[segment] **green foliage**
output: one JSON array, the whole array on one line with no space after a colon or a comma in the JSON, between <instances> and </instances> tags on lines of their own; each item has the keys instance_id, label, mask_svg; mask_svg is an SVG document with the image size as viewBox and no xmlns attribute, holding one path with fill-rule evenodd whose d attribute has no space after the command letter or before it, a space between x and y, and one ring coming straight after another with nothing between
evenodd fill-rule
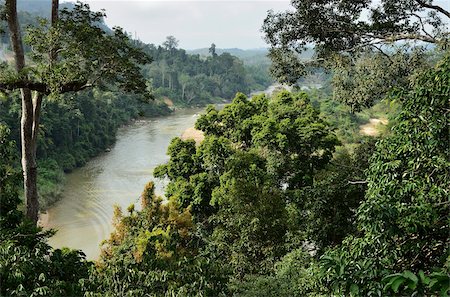
<instances>
[{"instance_id":1,"label":"green foliage","mask_svg":"<svg viewBox=\"0 0 450 297\"><path fill-rule=\"evenodd\" d=\"M10 130L4 125L0 124L0 201L1 205L0 210L1 215L0 220L0 228L3 230L9 230L17 226L22 218L21 213L16 207L20 204L20 200L18 196L18 190L20 182L20 173L15 168L15 162L17 162L15 151L15 145L9 138Z\"/></svg>"},{"instance_id":2,"label":"green foliage","mask_svg":"<svg viewBox=\"0 0 450 297\"><path fill-rule=\"evenodd\" d=\"M145 81L141 74L139 64L151 63L151 58L133 44L126 34L119 28L114 28L110 35L97 25L105 15L101 12L91 12L88 5L79 2L71 9L64 8L60 11L59 20L55 26L50 26L48 19L40 19L38 25L29 27L24 37L24 42L33 47L30 55L34 66L28 70L31 79L35 79L45 84L49 92L56 94L66 85L80 84L90 86L104 86L111 83L125 91L145 94L146 88ZM49 60L49 49L58 50L58 58L55 62Z\"/></svg>"},{"instance_id":3,"label":"green foliage","mask_svg":"<svg viewBox=\"0 0 450 297\"><path fill-rule=\"evenodd\" d=\"M238 94L230 105L226 106L222 111L218 112L211 108L207 110L207 114L200 117L195 127L202 130L207 134L226 137L243 149L255 149L267 159L267 171L273 175L279 186L285 184L292 190L312 183L312 177L316 170L321 169L331 158L334 148L338 143L337 139L328 129L327 123L320 118L318 112L309 103L305 93L293 94L286 92L281 92L271 100L263 96L256 96L249 100L242 94Z\"/></svg>"},{"instance_id":4,"label":"green foliage","mask_svg":"<svg viewBox=\"0 0 450 297\"><path fill-rule=\"evenodd\" d=\"M323 1L319 3L313 0L295 1L291 1L294 10L278 13L270 11L264 22L263 29L266 39L274 48L289 52L295 52L300 53L306 50L308 44L313 43L318 54L323 57L333 53L345 51L352 53L361 48L384 49L381 45L401 40L420 40L424 42L435 43L446 38L446 26L443 18L450 15L443 7L430 5L426 2L418 1L410 2L405 0L399 1L390 0L379 3L372 1L330 0ZM418 15L421 11L426 11L426 13ZM442 11L447 14L441 15Z\"/></svg>"},{"instance_id":5,"label":"green foliage","mask_svg":"<svg viewBox=\"0 0 450 297\"><path fill-rule=\"evenodd\" d=\"M233 277L240 279L246 274L259 273L264 274L271 270L274 262L282 256L285 252L283 244L286 231L286 214L284 198L281 191L275 187L266 171L263 159L254 153L248 152L241 153L237 151L227 162L226 171L220 178L220 186L214 189L211 198L211 203L217 207L218 211L208 219L214 227L209 240L214 247L216 252L227 261L225 265L231 265Z\"/></svg>"},{"instance_id":6,"label":"green foliage","mask_svg":"<svg viewBox=\"0 0 450 297\"><path fill-rule=\"evenodd\" d=\"M382 279L386 282L385 289L390 290L397 294L397 293L401 292L410 294L414 296L423 296L425 292L439 293L439 296L445 297L448 296L450 285L450 278L448 274L445 270L436 271L431 273L427 276L421 269L416 275L407 269L405 272L388 275Z\"/></svg>"},{"instance_id":7,"label":"green foliage","mask_svg":"<svg viewBox=\"0 0 450 297\"><path fill-rule=\"evenodd\" d=\"M406 50L401 48L393 50L388 60L384 54L376 52L365 52L349 56L335 56L333 62L333 95L335 99L349 106L352 110L359 111L363 108L369 108L386 97L393 88L407 87L416 77L420 73L429 67L432 62L424 48L417 47Z\"/></svg>"},{"instance_id":8,"label":"green foliage","mask_svg":"<svg viewBox=\"0 0 450 297\"><path fill-rule=\"evenodd\" d=\"M319 272L314 264L314 259L301 249L297 249L290 252L283 257L280 261L275 264L275 274L268 276L249 276L242 282L237 283L235 288L237 296L248 297L254 297L263 296L276 297L305 296L316 297L326 296L318 292L322 290L318 276Z\"/></svg>"},{"instance_id":9,"label":"green foliage","mask_svg":"<svg viewBox=\"0 0 450 297\"><path fill-rule=\"evenodd\" d=\"M229 273L235 283L239 283L252 274L270 274L273 270L274 265L287 251L290 223L289 201L293 200L293 190L298 190L312 183L312 177L330 161L334 147L338 142L318 113L310 104L305 94L298 94L283 92L272 98L257 95L249 100L242 94L238 94L230 104L220 111L211 106L207 108L207 113L201 116L196 123L196 128L205 132L205 139L197 148L193 141L184 142L179 139L174 139L168 149L170 158L167 164L159 166L154 172L157 177L167 177L171 180L165 193L170 200L175 200L182 208L189 208L192 212L197 233L201 235L201 251L218 258L217 262ZM292 229L298 228L298 222L291 224Z\"/></svg>"},{"instance_id":10,"label":"green foliage","mask_svg":"<svg viewBox=\"0 0 450 297\"><path fill-rule=\"evenodd\" d=\"M409 272L431 274L434 269L444 269L448 274L448 268L443 268L448 254L448 211L449 168L448 157L449 153L448 140L448 99L450 95L450 60L447 56L437 67L423 74L411 90L399 92L397 96L403 102L403 108L397 117L397 124L393 127L390 135L378 142L368 173L368 189L365 200L357 210L357 221L361 236L357 237L348 237L339 248L329 251L322 258L322 266L326 274L324 275L331 292L344 294L357 285L360 296L381 295L384 289L397 289L405 287L400 284L406 284L406 290L413 290L418 287L416 280ZM425 294L433 294L443 288L420 286ZM391 274L387 279L392 282L389 286L383 287L381 279Z\"/></svg>"},{"instance_id":11,"label":"green foliage","mask_svg":"<svg viewBox=\"0 0 450 297\"><path fill-rule=\"evenodd\" d=\"M368 160L371 156L375 147L375 139L368 138L356 148L354 153L350 154L346 151L338 152L329 165L323 170L316 174L315 179L314 186L306 188L301 194L301 199L297 203L298 207L308 209L307 213L303 219L308 239L312 241L320 255L327 247L339 245L345 237L351 234L356 234L357 230L355 222L356 217L355 211L363 200L367 189L365 171L369 165Z\"/></svg>"},{"instance_id":12,"label":"green foliage","mask_svg":"<svg viewBox=\"0 0 450 297\"><path fill-rule=\"evenodd\" d=\"M26 219L22 212L17 208L21 202L19 195L20 173L15 170L15 144L8 140L8 130L0 124L0 253L0 295L5 296L82 296L82 284L80 280L88 278L88 270L90 263L85 261L83 252L66 249L54 250L46 243L48 237L52 235L53 231L44 232Z\"/></svg>"},{"instance_id":13,"label":"green foliage","mask_svg":"<svg viewBox=\"0 0 450 297\"><path fill-rule=\"evenodd\" d=\"M101 259L91 276L92 286L87 289L87 296L224 296L223 286L219 286L224 280L217 264L206 256L198 251L196 235L192 232L193 224L189 208L181 210L175 201L163 202L161 198L154 195L154 184L150 182L146 187L141 197L142 201L142 211L132 211L127 215L123 215L120 209L116 208L114 220L115 231L111 235L110 239L104 242Z\"/></svg>"}]
</instances>

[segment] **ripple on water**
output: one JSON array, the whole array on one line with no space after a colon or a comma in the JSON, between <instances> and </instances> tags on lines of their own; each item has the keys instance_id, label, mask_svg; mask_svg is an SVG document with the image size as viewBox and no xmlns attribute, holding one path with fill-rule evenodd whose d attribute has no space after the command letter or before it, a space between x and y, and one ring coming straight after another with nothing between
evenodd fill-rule
<instances>
[{"instance_id":1,"label":"ripple on water","mask_svg":"<svg viewBox=\"0 0 450 297\"><path fill-rule=\"evenodd\" d=\"M48 221L48 226L59 230L56 235L49 240L50 244L55 247L67 246L72 248L81 249L86 253L88 259L96 259L100 253L99 244L110 235L112 228L113 209L115 204L120 205L126 212L126 207L132 203L139 207L139 198L145 184L152 179L152 172L157 165L165 163L169 158L166 154L167 146L173 137L180 136L186 128L193 127L200 109L190 109L165 117L161 117L155 120L136 121L118 131L116 143L108 153L104 153L88 162L85 166L67 175L62 200L49 210ZM167 180L155 180L157 194L163 193L163 187L167 184Z\"/></svg>"}]
</instances>

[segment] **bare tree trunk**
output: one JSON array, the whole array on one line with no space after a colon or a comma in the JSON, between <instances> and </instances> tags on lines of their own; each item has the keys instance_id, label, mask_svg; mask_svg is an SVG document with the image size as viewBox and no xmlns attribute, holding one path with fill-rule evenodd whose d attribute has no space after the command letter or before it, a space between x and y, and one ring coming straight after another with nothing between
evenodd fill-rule
<instances>
[{"instance_id":1,"label":"bare tree trunk","mask_svg":"<svg viewBox=\"0 0 450 297\"><path fill-rule=\"evenodd\" d=\"M52 0L52 4L51 21L51 26L54 27L55 27L58 21L59 17L58 11L59 9L59 0ZM57 49L55 45L51 45L50 53L49 55L50 65L52 65L57 59Z\"/></svg>"},{"instance_id":2,"label":"bare tree trunk","mask_svg":"<svg viewBox=\"0 0 450 297\"><path fill-rule=\"evenodd\" d=\"M59 18L58 10L59 8L59 0L52 0L52 5L51 22L52 26L56 26L55 25Z\"/></svg>"},{"instance_id":3,"label":"bare tree trunk","mask_svg":"<svg viewBox=\"0 0 450 297\"><path fill-rule=\"evenodd\" d=\"M27 212L26 210L27 215L32 221L36 223L38 218L39 205L37 187L37 174L36 151L36 143L33 136L33 128L34 124L33 115L33 110L32 95L29 89L21 89L22 101L21 132L22 164L24 183L24 192L26 200Z\"/></svg>"},{"instance_id":4,"label":"bare tree trunk","mask_svg":"<svg viewBox=\"0 0 450 297\"><path fill-rule=\"evenodd\" d=\"M6 0L5 7L6 5L6 16L10 35L11 43L14 55L15 60L15 64L17 72L20 72L25 66L25 62L23 46L21 37L20 33L20 29L18 21L17 11L16 4L16 0Z\"/></svg>"},{"instance_id":5,"label":"bare tree trunk","mask_svg":"<svg viewBox=\"0 0 450 297\"><path fill-rule=\"evenodd\" d=\"M24 181L24 192L26 200L27 212L27 216L35 223L37 223L38 217L39 206L37 186L37 168L36 157L37 139L41 106L43 95L36 92L33 97L31 90L24 88L21 91L22 114L21 115L21 142L22 166ZM25 76L22 72L25 66L25 60L23 47L17 13L16 0L6 0L6 14L11 41L12 48L14 53L15 66L19 76Z\"/></svg>"}]
</instances>

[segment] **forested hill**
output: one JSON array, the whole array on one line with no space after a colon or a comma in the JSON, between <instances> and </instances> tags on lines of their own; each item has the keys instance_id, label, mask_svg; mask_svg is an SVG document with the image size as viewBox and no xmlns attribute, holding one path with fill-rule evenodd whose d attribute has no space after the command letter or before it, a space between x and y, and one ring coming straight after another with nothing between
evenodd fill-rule
<instances>
[{"instance_id":1,"label":"forested hill","mask_svg":"<svg viewBox=\"0 0 450 297\"><path fill-rule=\"evenodd\" d=\"M267 61L257 66L247 66L237 57L225 52L220 54L212 50L207 56L188 54L186 50L177 48L178 41L170 35L162 46L142 44L143 48L153 59L153 63L144 66L143 70L153 89L153 93L158 97L168 97L180 105L202 105L206 103L232 98L238 92L249 93L256 90L263 90L273 82L269 75Z\"/></svg>"},{"instance_id":2,"label":"forested hill","mask_svg":"<svg viewBox=\"0 0 450 297\"><path fill-rule=\"evenodd\" d=\"M243 49L237 48L216 48L216 54L228 53L235 56L239 58L243 61L245 65L254 65L262 63L269 65L271 62L268 56L269 52L268 48ZM209 48L201 48L197 49L189 50L187 52L194 55L198 54L203 57L210 55ZM314 51L311 47L301 54L301 59L310 59L314 55Z\"/></svg>"},{"instance_id":3,"label":"forested hill","mask_svg":"<svg viewBox=\"0 0 450 297\"><path fill-rule=\"evenodd\" d=\"M25 12L42 17L50 18L51 7L51 4L52 6L51 0L18 0L17 3L17 10L20 12ZM70 2L64 2L60 3L60 9L69 8L69 9L74 7L74 3Z\"/></svg>"},{"instance_id":4,"label":"forested hill","mask_svg":"<svg viewBox=\"0 0 450 297\"><path fill-rule=\"evenodd\" d=\"M38 24L38 18L50 18L51 4L51 0L17 0L17 9L20 23L23 30L32 24L34 26ZM4 34L0 34L0 44L9 44L9 35L8 30L1 30L6 28L6 22L0 19L0 32L4 31ZM64 2L59 4L59 10L67 9L72 10L75 6L75 2ZM101 22L97 25L105 31L111 33L111 29L103 22ZM0 5L3 5L5 1L4 0L0 0ZM26 43L25 45L26 49L28 49Z\"/></svg>"},{"instance_id":5,"label":"forested hill","mask_svg":"<svg viewBox=\"0 0 450 297\"><path fill-rule=\"evenodd\" d=\"M239 58L247 65L252 65L262 63L269 65L271 60L267 56L268 52L267 48L246 49L232 48L216 48L215 50L217 54L228 53ZM187 53L194 55L199 55L202 57L206 57L210 55L209 48L200 48L198 49L188 50Z\"/></svg>"}]
</instances>

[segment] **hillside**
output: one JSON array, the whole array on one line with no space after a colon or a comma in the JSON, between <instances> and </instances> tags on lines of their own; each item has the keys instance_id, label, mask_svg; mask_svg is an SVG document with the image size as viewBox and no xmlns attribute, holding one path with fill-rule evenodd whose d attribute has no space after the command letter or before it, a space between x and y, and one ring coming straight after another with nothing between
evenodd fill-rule
<instances>
[{"instance_id":1,"label":"hillside","mask_svg":"<svg viewBox=\"0 0 450 297\"><path fill-rule=\"evenodd\" d=\"M241 59L246 65L265 64L270 64L270 60L267 56L268 52L269 52L267 48L244 49L234 48L216 48L216 54L228 53ZM187 53L195 55L196 54L200 55L201 57L205 57L210 56L209 48L200 48L198 49L188 50ZM301 55L302 59L310 59L314 53L313 49L310 48Z\"/></svg>"},{"instance_id":2,"label":"hillside","mask_svg":"<svg viewBox=\"0 0 450 297\"><path fill-rule=\"evenodd\" d=\"M253 65L262 63L265 64L270 64L270 60L267 56L269 50L265 48L251 49L246 50L237 48L229 48L221 49L219 48L215 50L217 54L228 53L239 58L247 65ZM199 55L202 57L206 57L210 56L209 48L199 48L201 49L188 50L187 53L194 55Z\"/></svg>"}]
</instances>

